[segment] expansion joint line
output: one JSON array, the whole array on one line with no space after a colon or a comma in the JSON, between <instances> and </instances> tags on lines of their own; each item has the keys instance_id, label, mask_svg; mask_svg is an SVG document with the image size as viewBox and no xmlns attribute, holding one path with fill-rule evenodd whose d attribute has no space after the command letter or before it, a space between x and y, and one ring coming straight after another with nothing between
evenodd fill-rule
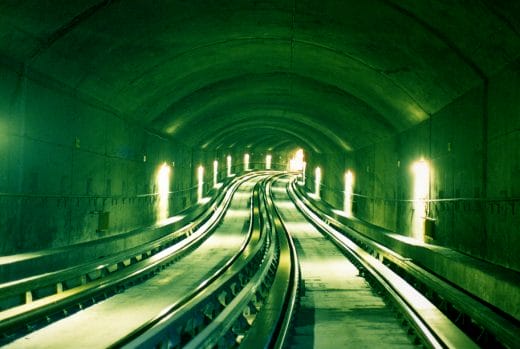
<instances>
[{"instance_id":1,"label":"expansion joint line","mask_svg":"<svg viewBox=\"0 0 520 349\"><path fill-rule=\"evenodd\" d=\"M29 57L29 61L35 58L44 51L51 47L53 44L66 35L79 25L91 17L98 12L103 8L112 4L118 0L103 0L98 3L88 8L74 17L66 23L57 29L38 47L33 51Z\"/></svg>"}]
</instances>

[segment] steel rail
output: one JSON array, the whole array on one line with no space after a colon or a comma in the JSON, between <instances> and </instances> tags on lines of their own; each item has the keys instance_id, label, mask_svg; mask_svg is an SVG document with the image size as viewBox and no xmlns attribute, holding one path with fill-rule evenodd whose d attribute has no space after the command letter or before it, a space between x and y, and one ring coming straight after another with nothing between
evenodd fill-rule
<instances>
[{"instance_id":1,"label":"steel rail","mask_svg":"<svg viewBox=\"0 0 520 349\"><path fill-rule=\"evenodd\" d=\"M27 298L27 303L0 312L0 332L4 336L0 339L0 343L6 343L36 328L43 327L54 320L65 316L82 308L84 304L92 304L108 295L150 276L156 273L202 243L207 236L216 226L230 204L233 194L240 184L256 175L249 175L236 180L223 193L220 205L214 204L209 212L209 216L203 215L177 231L165 237L149 243L140 248L133 249L109 258L83 265L12 282L0 285L0 291L3 297L15 297L18 293ZM33 300L32 293L36 290L46 289L53 288L52 292L41 299ZM70 289L65 289L68 283L71 285Z\"/></svg>"},{"instance_id":2,"label":"steel rail","mask_svg":"<svg viewBox=\"0 0 520 349\"><path fill-rule=\"evenodd\" d=\"M215 318L229 311L240 293L246 288L255 272L264 259L269 239L264 229L263 219L259 206L260 198L259 183L258 183L251 198L249 237L238 252L221 267L195 289L184 297L164 309L158 316L114 343L111 347L138 348L183 346L191 342L212 339L206 337L207 329ZM230 338L230 341L235 342L237 338Z\"/></svg>"},{"instance_id":3,"label":"steel rail","mask_svg":"<svg viewBox=\"0 0 520 349\"><path fill-rule=\"evenodd\" d=\"M271 224L274 228L279 243L280 255L275 277L268 296L263 306L260 310L241 344L245 348L255 347L256 348L281 348L284 346L293 318L299 290L300 278L300 271L298 259L294 244L280 216L279 212L274 204L272 193L272 181L266 185L266 204L269 211Z\"/></svg>"},{"instance_id":4,"label":"steel rail","mask_svg":"<svg viewBox=\"0 0 520 349\"><path fill-rule=\"evenodd\" d=\"M303 203L295 194L292 186L288 185L290 197L294 201L298 208L309 220L313 224L343 251L346 256L356 265L384 291L399 311L407 320L425 347L430 348L478 348L478 345L474 342L424 296L416 290L403 279L374 257L357 245L343 234L329 225Z\"/></svg>"},{"instance_id":5,"label":"steel rail","mask_svg":"<svg viewBox=\"0 0 520 349\"><path fill-rule=\"evenodd\" d=\"M258 216L253 226L254 246L249 246L250 252L229 263L229 268L213 275L213 280L206 283L203 287L191 293L142 328L117 343L112 347L135 348L160 347L183 347L188 349L218 347L233 347L239 345L245 347L267 347L282 348L290 327L297 296L299 281L299 270L295 248L281 220L271 197L271 184L276 175L259 183L255 190L254 211ZM253 270L248 277L238 277L242 283L237 284L237 274L248 266Z\"/></svg>"},{"instance_id":6,"label":"steel rail","mask_svg":"<svg viewBox=\"0 0 520 349\"><path fill-rule=\"evenodd\" d=\"M251 325L255 323L256 317L256 313L262 308L264 299L272 283L273 274L272 272L276 267L278 263L279 253L278 246L276 237L273 233L271 224L263 202L265 200L260 200L259 205L260 215L262 224L260 228L265 240L266 246L262 260L252 278L228 304L218 316L202 331L185 346L184 349L191 349L233 346L242 342L243 338L249 330ZM263 191L260 187L262 195Z\"/></svg>"},{"instance_id":7,"label":"steel rail","mask_svg":"<svg viewBox=\"0 0 520 349\"><path fill-rule=\"evenodd\" d=\"M340 231L361 247L408 281L413 283L416 288L420 288L427 298L435 303L442 312L451 309L457 318L466 317L471 325L477 344L496 347L514 348L518 346L518 333L520 333L520 323L515 319L505 316L456 287L430 272L420 267L409 258L404 257L346 225L327 213L313 206L311 202L302 194L293 180L290 185L290 194L295 196L316 215L330 226ZM481 343L483 336L487 342Z\"/></svg>"}]
</instances>

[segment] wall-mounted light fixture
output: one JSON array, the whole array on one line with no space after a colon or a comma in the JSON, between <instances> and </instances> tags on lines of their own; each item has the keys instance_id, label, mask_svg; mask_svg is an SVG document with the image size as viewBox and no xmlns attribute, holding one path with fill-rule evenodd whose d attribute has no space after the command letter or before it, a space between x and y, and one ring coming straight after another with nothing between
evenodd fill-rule
<instances>
[{"instance_id":1,"label":"wall-mounted light fixture","mask_svg":"<svg viewBox=\"0 0 520 349\"><path fill-rule=\"evenodd\" d=\"M352 217L352 210L353 194L354 180L354 176L353 171L349 170L345 173L344 186L344 212L347 217Z\"/></svg>"},{"instance_id":2,"label":"wall-mounted light fixture","mask_svg":"<svg viewBox=\"0 0 520 349\"><path fill-rule=\"evenodd\" d=\"M169 204L170 182L170 176L171 170L166 162L162 164L157 173L156 181L158 190L157 218L157 221L161 221L169 217Z\"/></svg>"},{"instance_id":3,"label":"wall-mounted light fixture","mask_svg":"<svg viewBox=\"0 0 520 349\"><path fill-rule=\"evenodd\" d=\"M320 167L316 167L315 172L315 197L319 199L321 193L320 193L322 174L321 169Z\"/></svg>"},{"instance_id":4,"label":"wall-mounted light fixture","mask_svg":"<svg viewBox=\"0 0 520 349\"><path fill-rule=\"evenodd\" d=\"M424 222L427 216L427 201L429 196L430 178L430 168L429 164L426 160L422 159L412 164L413 182L413 208L412 231L412 236L420 241L424 241Z\"/></svg>"},{"instance_id":5,"label":"wall-mounted light fixture","mask_svg":"<svg viewBox=\"0 0 520 349\"><path fill-rule=\"evenodd\" d=\"M197 174L198 181L197 188L197 198L198 202L202 202L203 194L204 174L204 168L202 165L198 167Z\"/></svg>"},{"instance_id":6,"label":"wall-mounted light fixture","mask_svg":"<svg viewBox=\"0 0 520 349\"><path fill-rule=\"evenodd\" d=\"M227 163L227 177L230 177L232 174L231 173L232 159L231 155L228 155L226 159L227 160L226 165Z\"/></svg>"},{"instance_id":7,"label":"wall-mounted light fixture","mask_svg":"<svg viewBox=\"0 0 520 349\"><path fill-rule=\"evenodd\" d=\"M216 160L214 160L213 165L213 186L216 187L218 186L218 161Z\"/></svg>"},{"instance_id":8,"label":"wall-mounted light fixture","mask_svg":"<svg viewBox=\"0 0 520 349\"><path fill-rule=\"evenodd\" d=\"M245 154L244 155L244 171L249 171L249 167L250 157L248 153L247 153Z\"/></svg>"}]
</instances>

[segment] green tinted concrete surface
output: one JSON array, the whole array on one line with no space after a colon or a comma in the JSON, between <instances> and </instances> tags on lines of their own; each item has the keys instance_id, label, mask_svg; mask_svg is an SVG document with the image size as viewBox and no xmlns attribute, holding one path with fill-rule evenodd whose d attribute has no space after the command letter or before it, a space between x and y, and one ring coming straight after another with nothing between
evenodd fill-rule
<instances>
[{"instance_id":1,"label":"green tinted concrete surface","mask_svg":"<svg viewBox=\"0 0 520 349\"><path fill-rule=\"evenodd\" d=\"M8 344L6 348L52 348L65 347L88 348L107 348L132 331L137 329L158 316L198 287L222 267L231 258L240 251L241 246L247 241L250 216L249 201L256 179L241 185L224 217L221 225L196 249L153 277L137 285L41 329L26 335Z\"/></svg>"},{"instance_id":2,"label":"green tinted concrete surface","mask_svg":"<svg viewBox=\"0 0 520 349\"><path fill-rule=\"evenodd\" d=\"M452 249L423 242L417 240L353 217L347 218L342 214L340 215L322 201L317 201L312 197L307 197L316 208L330 215L358 233L378 243L405 258L409 258L413 263L438 276L479 299L489 304L516 319L520 319L520 273L515 271L468 255Z\"/></svg>"},{"instance_id":3,"label":"green tinted concrete surface","mask_svg":"<svg viewBox=\"0 0 520 349\"><path fill-rule=\"evenodd\" d=\"M300 301L294 317L294 327L289 337L287 347L292 348L370 348L374 347L395 348L414 348L413 337L409 335L395 312L384 301L360 274L358 270L331 241L327 239L299 212L294 203L290 202L288 194L280 183L274 190L275 202L287 230L292 237L297 250L301 273L302 285Z\"/></svg>"},{"instance_id":4,"label":"green tinted concrete surface","mask_svg":"<svg viewBox=\"0 0 520 349\"><path fill-rule=\"evenodd\" d=\"M412 221L421 215L410 207L413 182L410 165L421 157L430 160L433 169L428 198L449 201L432 203L427 215L437 221L434 242L513 270L520 271L519 197L520 152L519 148L520 52L520 3L512 1L442 2L382 0L352 1L281 0L253 1L106 1L86 0L62 3L31 0L22 2L1 2L0 9L0 254L11 254L90 241L128 231L156 220L156 170L165 162L172 164L170 215L196 203L196 168L204 165L205 193L211 188L213 159L219 159L221 179L227 154L233 155L233 172L238 174L245 151L259 164L268 151L283 169L290 153L301 146L306 152L310 190L315 165L323 167L323 199L335 207L342 207L343 178L347 167L353 170L356 178L354 212L361 219L412 237ZM110 212L109 228L99 229L99 213Z\"/></svg>"}]
</instances>

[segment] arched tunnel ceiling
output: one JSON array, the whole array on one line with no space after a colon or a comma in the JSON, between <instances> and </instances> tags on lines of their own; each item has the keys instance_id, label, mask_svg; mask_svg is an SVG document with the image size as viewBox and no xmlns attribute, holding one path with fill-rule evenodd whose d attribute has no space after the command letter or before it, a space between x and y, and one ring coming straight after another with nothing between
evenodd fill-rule
<instances>
[{"instance_id":1,"label":"arched tunnel ceiling","mask_svg":"<svg viewBox=\"0 0 520 349\"><path fill-rule=\"evenodd\" d=\"M113 110L123 117L191 146L207 150L251 146L269 148L298 144L317 151L350 151L420 123L520 55L520 1L417 1L377 0L355 1L268 0L264 1L144 1L130 0L57 2L37 0L22 1L7 1L0 3L0 63L44 78Z\"/></svg>"}]
</instances>

